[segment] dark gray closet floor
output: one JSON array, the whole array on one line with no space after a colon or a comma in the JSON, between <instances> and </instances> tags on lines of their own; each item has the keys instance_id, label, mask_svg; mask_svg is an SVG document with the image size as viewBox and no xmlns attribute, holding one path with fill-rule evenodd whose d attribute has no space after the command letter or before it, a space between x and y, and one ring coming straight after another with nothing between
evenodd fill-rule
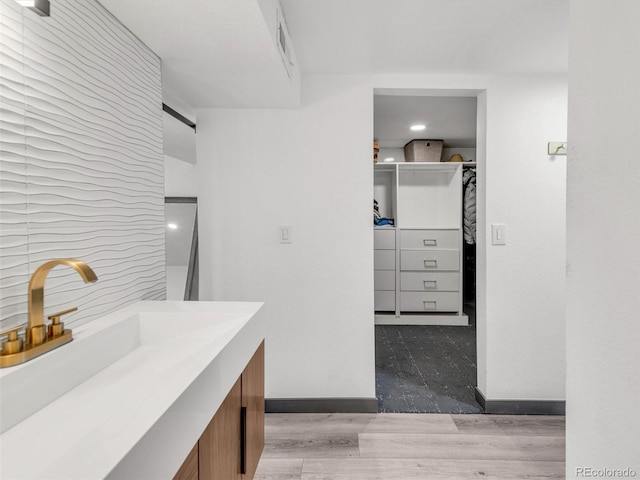
<instances>
[{"instance_id":1,"label":"dark gray closet floor","mask_svg":"<svg viewBox=\"0 0 640 480\"><path fill-rule=\"evenodd\" d=\"M376 342L376 391L379 412L412 413L482 413L482 409L475 400L474 389L476 382L476 341L474 306L466 306L465 311L470 317L470 326L401 326L379 325L375 326Z\"/></svg>"}]
</instances>

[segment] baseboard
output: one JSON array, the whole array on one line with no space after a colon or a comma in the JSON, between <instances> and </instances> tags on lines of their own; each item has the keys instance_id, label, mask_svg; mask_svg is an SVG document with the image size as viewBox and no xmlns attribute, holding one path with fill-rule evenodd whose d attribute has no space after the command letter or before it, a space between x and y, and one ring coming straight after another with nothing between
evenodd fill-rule
<instances>
[{"instance_id":1,"label":"baseboard","mask_svg":"<svg viewBox=\"0 0 640 480\"><path fill-rule=\"evenodd\" d=\"M425 325L456 326L469 326L468 316L464 314L459 315L455 314L430 314L426 315L414 314L402 314L398 316L394 314L383 314L375 313L375 325Z\"/></svg>"},{"instance_id":2,"label":"baseboard","mask_svg":"<svg viewBox=\"0 0 640 480\"><path fill-rule=\"evenodd\" d=\"M531 415L565 415L566 401L528 400L487 400L477 387L475 389L475 398L486 414L508 414Z\"/></svg>"},{"instance_id":3,"label":"baseboard","mask_svg":"<svg viewBox=\"0 0 640 480\"><path fill-rule=\"evenodd\" d=\"M292 398L288 399L265 399L265 409L266 413L377 413L378 409L378 400L375 398Z\"/></svg>"}]
</instances>

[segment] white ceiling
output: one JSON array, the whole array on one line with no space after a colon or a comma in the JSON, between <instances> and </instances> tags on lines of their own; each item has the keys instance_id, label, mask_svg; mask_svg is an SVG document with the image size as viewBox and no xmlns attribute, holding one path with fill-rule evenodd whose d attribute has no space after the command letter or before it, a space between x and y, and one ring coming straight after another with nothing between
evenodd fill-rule
<instances>
[{"instance_id":1,"label":"white ceiling","mask_svg":"<svg viewBox=\"0 0 640 480\"><path fill-rule=\"evenodd\" d=\"M300 66L304 73L531 73L554 73L567 71L568 53L568 25L569 9L568 0L281 0Z\"/></svg>"},{"instance_id":2,"label":"white ceiling","mask_svg":"<svg viewBox=\"0 0 640 480\"><path fill-rule=\"evenodd\" d=\"M568 0L280 0L301 74L450 73L566 73L568 65ZM195 109L202 107L250 108L293 107L288 82L283 82L284 69L260 7L276 0L100 0L102 4L162 58L163 90L165 102L188 117L195 118ZM443 138L460 147L475 142L475 124L469 124L470 109L454 118L446 108L464 108L454 103L445 105L435 97L408 100L397 98L376 98L376 136L383 135L386 145L398 145L407 139L401 132L380 134L383 124L405 125L421 112L430 114L423 120L433 126L451 123L445 131L432 131L428 138Z\"/></svg>"},{"instance_id":3,"label":"white ceiling","mask_svg":"<svg viewBox=\"0 0 640 480\"><path fill-rule=\"evenodd\" d=\"M383 148L400 148L413 139L443 139L445 147L476 148L476 121L477 101L476 97L416 96L374 95L374 140L379 142ZM409 127L415 124L424 124L427 128L420 132L412 132Z\"/></svg>"},{"instance_id":4,"label":"white ceiling","mask_svg":"<svg viewBox=\"0 0 640 480\"><path fill-rule=\"evenodd\" d=\"M264 19L258 0L98 0L105 7L162 59L163 96L167 104L189 118L193 118L193 110L202 107L259 107L292 106L287 76L268 27Z\"/></svg>"},{"instance_id":5,"label":"white ceiling","mask_svg":"<svg viewBox=\"0 0 640 480\"><path fill-rule=\"evenodd\" d=\"M547 73L566 72L568 60L568 0L280 0L302 73ZM260 107L286 103L288 98L282 88L283 68L258 4L266 0L100 0L102 4L162 58L164 97L173 100L174 108L223 107Z\"/></svg>"}]
</instances>

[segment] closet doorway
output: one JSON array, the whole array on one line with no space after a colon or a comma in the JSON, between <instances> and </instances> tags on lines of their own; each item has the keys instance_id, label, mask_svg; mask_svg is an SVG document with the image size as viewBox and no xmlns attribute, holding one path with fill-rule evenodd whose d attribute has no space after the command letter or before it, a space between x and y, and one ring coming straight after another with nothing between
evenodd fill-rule
<instances>
[{"instance_id":1,"label":"closet doorway","mask_svg":"<svg viewBox=\"0 0 640 480\"><path fill-rule=\"evenodd\" d=\"M374 139L379 148L374 171L374 226L376 394L379 412L414 413L483 413L475 399L475 388L477 384L477 346L475 304L475 196L477 161L478 92L442 92L427 90L380 89L374 91ZM405 145L413 140L434 140L420 144L413 152L437 162L405 162ZM441 148L434 154L432 147Z\"/></svg>"}]
</instances>

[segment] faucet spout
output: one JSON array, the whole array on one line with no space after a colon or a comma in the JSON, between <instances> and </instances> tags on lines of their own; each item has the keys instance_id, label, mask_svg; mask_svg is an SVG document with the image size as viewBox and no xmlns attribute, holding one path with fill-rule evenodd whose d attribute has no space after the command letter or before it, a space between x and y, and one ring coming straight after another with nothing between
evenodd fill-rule
<instances>
[{"instance_id":1,"label":"faucet spout","mask_svg":"<svg viewBox=\"0 0 640 480\"><path fill-rule=\"evenodd\" d=\"M94 271L84 262L74 259L56 259L45 263L35 270L30 280L28 288L28 323L26 331L26 338L27 344L39 345L46 340L46 332L44 318L44 286L46 278L50 270L56 266L61 265L65 265L70 267L77 271L85 283L92 283L98 280Z\"/></svg>"}]
</instances>

